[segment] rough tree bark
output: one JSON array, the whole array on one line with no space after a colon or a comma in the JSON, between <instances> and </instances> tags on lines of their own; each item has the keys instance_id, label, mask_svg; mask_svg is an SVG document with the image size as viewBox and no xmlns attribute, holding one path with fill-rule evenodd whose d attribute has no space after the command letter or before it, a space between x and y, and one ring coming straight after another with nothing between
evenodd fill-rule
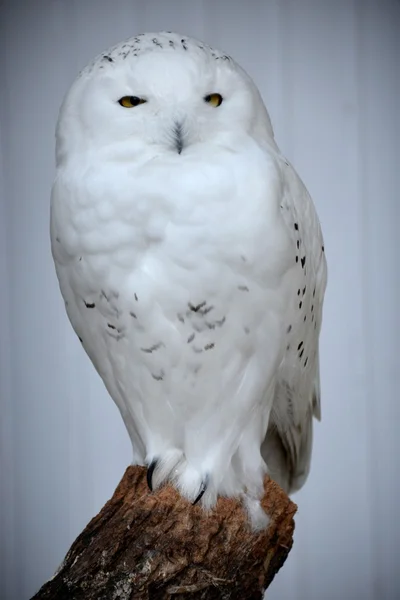
<instances>
[{"instance_id":1,"label":"rough tree bark","mask_svg":"<svg viewBox=\"0 0 400 600\"><path fill-rule=\"evenodd\" d=\"M169 485L153 493L149 492L146 482L146 469L139 467L128 467L113 496L74 542L55 576L45 584L31 600L146 600L183 599L200 600L225 599L252 600L261 599L265 590L283 564L291 548L296 507L273 480L266 478L264 499L262 505L272 521L266 530L256 534L250 530L245 512L239 502L232 499L220 498L215 509L209 514L187 502Z\"/></svg>"}]
</instances>

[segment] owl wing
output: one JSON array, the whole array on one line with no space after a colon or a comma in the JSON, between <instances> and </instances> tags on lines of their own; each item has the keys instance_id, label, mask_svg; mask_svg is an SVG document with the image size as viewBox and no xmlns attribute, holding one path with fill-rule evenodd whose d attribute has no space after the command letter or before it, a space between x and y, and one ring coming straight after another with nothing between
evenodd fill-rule
<instances>
[{"instance_id":1,"label":"owl wing","mask_svg":"<svg viewBox=\"0 0 400 600\"><path fill-rule=\"evenodd\" d=\"M303 183L294 170L287 162L283 160L282 175L284 183L281 205L282 216L292 239L295 265L291 281L291 291L292 295L287 314L285 349L284 357L280 366L273 404L266 436L262 446L262 453L271 475L288 493L296 491L305 483L310 467L312 447L313 417L320 419L319 335L321 325L323 300L326 286L327 270L321 229L314 205Z\"/></svg>"}]
</instances>

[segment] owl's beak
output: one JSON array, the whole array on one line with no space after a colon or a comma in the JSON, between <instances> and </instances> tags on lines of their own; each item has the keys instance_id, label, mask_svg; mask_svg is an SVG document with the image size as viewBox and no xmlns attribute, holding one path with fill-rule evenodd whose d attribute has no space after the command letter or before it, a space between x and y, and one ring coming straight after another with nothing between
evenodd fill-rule
<instances>
[{"instance_id":1,"label":"owl's beak","mask_svg":"<svg viewBox=\"0 0 400 600\"><path fill-rule=\"evenodd\" d=\"M181 153L184 146L183 139L183 126L182 122L178 121L176 122L175 123L173 132L174 138L174 146L179 155Z\"/></svg>"}]
</instances>

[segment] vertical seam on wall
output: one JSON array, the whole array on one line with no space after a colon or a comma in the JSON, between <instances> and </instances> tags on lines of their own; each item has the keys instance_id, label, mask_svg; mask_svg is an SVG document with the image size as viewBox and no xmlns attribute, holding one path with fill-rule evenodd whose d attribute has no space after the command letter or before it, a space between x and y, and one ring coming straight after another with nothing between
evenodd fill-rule
<instances>
[{"instance_id":1,"label":"vertical seam on wall","mask_svg":"<svg viewBox=\"0 0 400 600\"><path fill-rule=\"evenodd\" d=\"M368 268L371 263L368 259L370 251L369 237L370 219L368 184L368 174L366 153L368 148L368 134L366 133L368 121L368 92L364 85L366 71L364 67L365 55L365 39L364 34L367 15L370 8L370 2L365 3L353 0L353 9L355 17L356 60L357 76L357 101L359 109L359 116L357 126L357 136L359 160L359 169L358 206L361 229L360 237L361 245L359 252L363 299L361 310L364 370L366 379L365 392L365 410L367 461L369 471L367 475L367 487L365 491L369 498L368 507L369 512L370 552L370 568L372 591L372 598L379 598L375 568L378 563L375 559L376 552L373 540L373 534L376 511L376 498L373 474L377 467L373 449L374 397L375 377L372 351L373 343L373 319L368 282L370 278Z\"/></svg>"},{"instance_id":2,"label":"vertical seam on wall","mask_svg":"<svg viewBox=\"0 0 400 600\"><path fill-rule=\"evenodd\" d=\"M5 556L3 566L7 580L7 573L11 573L13 568L9 568L8 561L12 560L14 568L16 564L15 532L16 528L15 516L15 480L14 476L15 468L15 421L12 408L13 382L11 357L12 351L10 329L10 301L11 279L9 264L10 250L9 229L6 225L7 218L6 201L6 174L4 154L4 129L0 141L0 176L2 183L0 190L3 206L1 224L1 245L4 252L3 256L5 281L1 281L4 297L4 306L2 307L1 346L0 358L2 358L2 368L6 372L0 386L0 391L4 394L1 404L2 417L1 421L0 470L3 481L1 496L3 500L1 514L2 528L5 542L10 548L11 552ZM11 538L5 534L7 528L11 528L12 532ZM8 584L6 580L4 592L7 592ZM6 72L3 72L3 76L6 82ZM6 84L4 89L8 89Z\"/></svg>"},{"instance_id":3,"label":"vertical seam on wall","mask_svg":"<svg viewBox=\"0 0 400 600\"><path fill-rule=\"evenodd\" d=\"M291 36L285 35L285 29L284 24L288 25L288 29L291 30L292 21L291 17L292 5L291 0L280 0L278 7L279 39L281 41L279 51L281 63L281 71L283 114L285 115L284 124L282 128L284 133L285 141L285 155L290 156L290 162L294 163L294 146L293 133L294 129L293 116L293 77L292 66L290 56L292 49L289 42Z\"/></svg>"},{"instance_id":4,"label":"vertical seam on wall","mask_svg":"<svg viewBox=\"0 0 400 600\"><path fill-rule=\"evenodd\" d=\"M2 285L5 296L5 307L4 307L1 338L5 356L7 357L4 367L8 372L3 382L6 397L5 403L1 408L3 414L1 431L8 422L8 435L2 436L3 443L7 445L7 437L10 442L7 446L7 452L0 452L1 473L3 478L2 492L1 496L10 500L4 504L1 513L2 527L11 529L11 539L6 537L5 543L9 546L10 552L6 554L2 565L5 570L6 579L3 583L5 593L14 592L11 587L15 570L15 566L18 562L16 555L16 521L15 500L16 496L15 469L15 454L16 426L12 401L14 385L14 380L11 357L12 353L11 336L11 316L10 309L11 305L10 294L12 287L11 271L9 267L10 247L10 222L6 227L6 198L10 197L6 193L6 160L4 151L6 135L3 128L3 134L1 138L0 157L0 166L2 186L1 192L3 199L4 217L1 236L4 253L3 257L6 280ZM10 103L7 81L7 65L2 71L5 92L3 96L4 101L0 103L0 121L7 123L6 119L2 120L3 112ZM5 61L6 53L2 52L2 60ZM5 12L5 6L0 6L1 11ZM2 40L6 37L2 35Z\"/></svg>"}]
</instances>

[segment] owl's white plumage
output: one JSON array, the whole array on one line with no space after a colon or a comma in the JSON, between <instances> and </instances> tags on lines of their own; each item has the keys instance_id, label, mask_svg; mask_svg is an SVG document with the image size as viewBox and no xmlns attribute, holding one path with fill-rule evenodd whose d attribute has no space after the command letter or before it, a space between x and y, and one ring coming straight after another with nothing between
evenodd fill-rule
<instances>
[{"instance_id":1,"label":"owl's white plumage","mask_svg":"<svg viewBox=\"0 0 400 600\"><path fill-rule=\"evenodd\" d=\"M187 37L165 32L137 36L101 55L81 73L63 102L57 130L57 174L52 193L51 228L53 256L68 316L85 349L120 410L133 444L134 463L152 465L151 476L154 487L169 479L193 502L203 491L202 504L211 508L218 495L243 496L256 526L264 523L256 507L266 469L289 492L303 485L310 466L313 414L319 417L318 341L326 279L326 268L321 231L315 209L305 187L275 143L269 117L256 88L245 72L229 57ZM124 96L144 98L147 102L128 109L117 102ZM222 105L214 106L204 100L209 94L221 94Z\"/></svg>"}]
</instances>

